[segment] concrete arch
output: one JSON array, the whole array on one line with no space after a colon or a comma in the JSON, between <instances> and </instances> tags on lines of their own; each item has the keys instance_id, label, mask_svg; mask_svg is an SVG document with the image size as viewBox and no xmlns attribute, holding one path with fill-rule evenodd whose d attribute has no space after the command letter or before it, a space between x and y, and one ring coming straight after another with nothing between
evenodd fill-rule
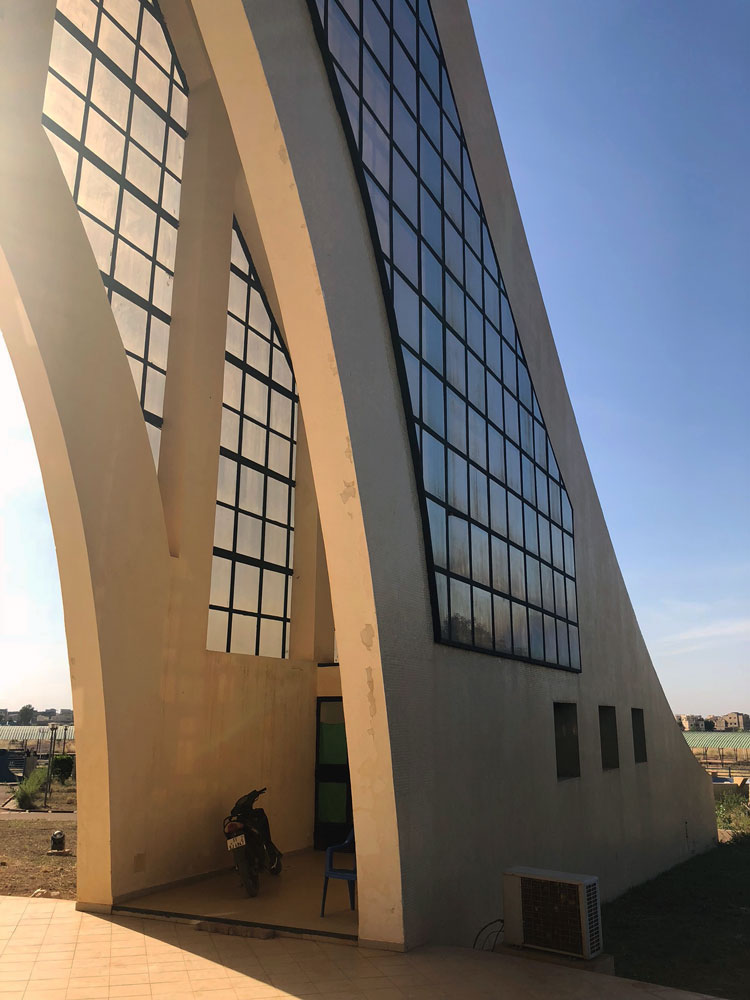
<instances>
[{"instance_id":1,"label":"concrete arch","mask_svg":"<svg viewBox=\"0 0 750 1000\"><path fill-rule=\"evenodd\" d=\"M106 701L135 708L134 698L154 702L153 691L134 691L128 684L127 671L104 668L155 655L162 643L162 621L168 594L166 535L157 484L120 339L88 241L41 121L55 3L16 4L9 0L0 7L0 257L0 320L28 412L43 475L58 554L76 717L79 723L80 831L79 897L103 905L110 903L118 865L110 853L111 826L124 822L134 795L112 795ZM141 552L153 553L156 571L147 571Z\"/></svg>"},{"instance_id":2,"label":"concrete arch","mask_svg":"<svg viewBox=\"0 0 750 1000\"><path fill-rule=\"evenodd\" d=\"M88 241L40 119L55 6L53 0L31 5L0 0L0 321L21 386L37 446L58 552L79 742L81 776L79 906L102 908L148 887L216 868L215 817L219 792L203 805L186 801L185 776L206 769L197 786L209 793L209 775L242 725L268 729L257 712L243 715L235 704L271 704L280 685L297 684L293 710L258 737L257 756L272 771L274 748L303 730L307 695L314 697L315 664L206 653L205 638L215 487L220 419L229 242L234 193L234 138L252 200L298 378L333 592L357 829L361 939L404 946L400 860L388 722L368 544L340 367L343 342L334 343L321 280L274 106L241 3L192 7L198 21L205 15L233 41L233 60L217 60L226 71L240 73L236 87L251 86L252 114L228 130L214 80L184 1L164 0L163 10L191 84L181 227L178 241L164 426L158 478L119 336ZM177 835L170 852L154 836L167 825L153 810L181 808L190 830ZM208 713L207 731L199 734L201 711ZM127 739L131 724L137 723L138 741ZM389 419L400 413L394 393Z\"/></svg>"},{"instance_id":3,"label":"concrete arch","mask_svg":"<svg viewBox=\"0 0 750 1000\"><path fill-rule=\"evenodd\" d=\"M384 424L395 423L398 441L406 435L383 303L361 203L325 76L309 41L313 31L305 3L294 3L285 11L231 0L220 5L200 0L191 4L227 114L249 195L267 269L295 370L325 546L337 636L355 810L360 900L360 939L400 944L405 940L401 901L401 865L381 644L372 572L373 525L380 517L364 510L359 480L364 465L369 477L377 461L371 429L363 425L373 410L356 406L355 397L361 392L362 344L372 344L372 382L378 387ZM327 177L327 193L341 195L337 225L328 225L310 187L310 120L292 138L297 154L289 149L290 121L280 122L277 101L291 98L291 94L280 95L269 81L259 46L283 45L285 64L303 64L316 75L318 123L326 130L315 151L331 150L319 168ZM351 245L334 255L338 266L349 259L349 273L334 272L326 256L346 225L351 220ZM405 451L402 474L413 479ZM306 146L307 166L299 160L299 151ZM169 20L170 4L162 5Z\"/></svg>"}]
</instances>

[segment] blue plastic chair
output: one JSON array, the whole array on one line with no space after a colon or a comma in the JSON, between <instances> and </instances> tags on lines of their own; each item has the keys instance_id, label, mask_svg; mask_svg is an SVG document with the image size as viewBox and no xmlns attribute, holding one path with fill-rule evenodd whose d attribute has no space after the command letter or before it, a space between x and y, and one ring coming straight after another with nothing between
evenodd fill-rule
<instances>
[{"instance_id":1,"label":"blue plastic chair","mask_svg":"<svg viewBox=\"0 0 750 1000\"><path fill-rule=\"evenodd\" d=\"M324 882L321 907L321 917L325 917L325 906L329 878L347 880L351 910L355 910L355 884L357 876L356 867L356 859L354 833L353 827L343 843L326 848L326 856ZM334 853L345 853L354 855L354 864L352 869L334 867Z\"/></svg>"}]
</instances>

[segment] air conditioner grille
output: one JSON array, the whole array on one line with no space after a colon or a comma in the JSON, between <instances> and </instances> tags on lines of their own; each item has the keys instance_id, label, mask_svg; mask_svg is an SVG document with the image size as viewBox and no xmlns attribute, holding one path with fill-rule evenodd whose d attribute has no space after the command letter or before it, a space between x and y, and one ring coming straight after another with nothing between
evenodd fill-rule
<instances>
[{"instance_id":1,"label":"air conditioner grille","mask_svg":"<svg viewBox=\"0 0 750 1000\"><path fill-rule=\"evenodd\" d=\"M589 943L590 953L593 955L597 954L601 949L600 921L599 916L599 895L598 882L594 882L586 885L586 898L587 918L589 933Z\"/></svg>"},{"instance_id":2,"label":"air conditioner grille","mask_svg":"<svg viewBox=\"0 0 750 1000\"><path fill-rule=\"evenodd\" d=\"M577 886L569 883L521 877L521 894L524 943L530 946L572 954L581 954L583 945L581 927L578 890Z\"/></svg>"}]
</instances>

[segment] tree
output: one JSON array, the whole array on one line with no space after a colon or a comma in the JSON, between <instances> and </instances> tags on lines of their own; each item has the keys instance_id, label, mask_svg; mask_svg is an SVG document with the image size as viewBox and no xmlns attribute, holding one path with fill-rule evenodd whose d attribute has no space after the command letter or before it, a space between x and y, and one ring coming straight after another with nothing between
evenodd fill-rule
<instances>
[{"instance_id":1,"label":"tree","mask_svg":"<svg viewBox=\"0 0 750 1000\"><path fill-rule=\"evenodd\" d=\"M705 731L710 732L715 731L715 724L714 720L705 719Z\"/></svg>"},{"instance_id":2,"label":"tree","mask_svg":"<svg viewBox=\"0 0 750 1000\"><path fill-rule=\"evenodd\" d=\"M67 779L71 777L73 769L73 756L67 755L56 755L53 760L52 767L52 775L63 785Z\"/></svg>"},{"instance_id":3,"label":"tree","mask_svg":"<svg viewBox=\"0 0 750 1000\"><path fill-rule=\"evenodd\" d=\"M22 725L28 725L36 721L37 712L33 705L27 704L20 708L18 715L18 722Z\"/></svg>"}]
</instances>

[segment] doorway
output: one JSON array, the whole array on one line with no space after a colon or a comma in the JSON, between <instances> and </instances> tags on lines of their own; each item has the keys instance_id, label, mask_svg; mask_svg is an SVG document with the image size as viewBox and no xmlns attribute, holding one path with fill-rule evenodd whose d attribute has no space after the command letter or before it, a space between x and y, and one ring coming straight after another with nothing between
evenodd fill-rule
<instances>
[{"instance_id":1,"label":"doorway","mask_svg":"<svg viewBox=\"0 0 750 1000\"><path fill-rule=\"evenodd\" d=\"M342 697L317 697L316 729L314 848L321 850L344 841L353 825L351 787Z\"/></svg>"}]
</instances>

